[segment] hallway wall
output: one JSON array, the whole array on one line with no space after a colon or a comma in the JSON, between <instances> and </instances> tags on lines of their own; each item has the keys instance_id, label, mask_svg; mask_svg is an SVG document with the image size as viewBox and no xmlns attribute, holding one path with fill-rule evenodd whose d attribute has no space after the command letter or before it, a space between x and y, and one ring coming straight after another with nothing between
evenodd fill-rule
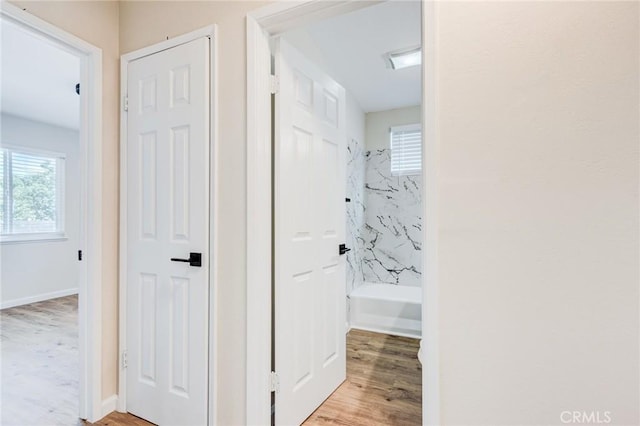
<instances>
[{"instance_id":1,"label":"hallway wall","mask_svg":"<svg viewBox=\"0 0 640 426\"><path fill-rule=\"evenodd\" d=\"M437 7L437 141L438 200L438 245L441 411L443 425L563 425L562 412L610 413L611 425L640 425L639 271L639 208L640 26L638 2L438 2Z\"/></svg>"}]
</instances>

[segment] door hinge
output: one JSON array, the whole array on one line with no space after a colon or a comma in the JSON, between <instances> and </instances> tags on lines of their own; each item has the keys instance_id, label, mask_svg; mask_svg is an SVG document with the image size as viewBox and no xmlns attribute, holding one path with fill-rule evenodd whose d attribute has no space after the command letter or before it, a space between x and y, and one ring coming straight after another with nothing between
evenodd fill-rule
<instances>
[{"instance_id":1,"label":"door hinge","mask_svg":"<svg viewBox=\"0 0 640 426\"><path fill-rule=\"evenodd\" d=\"M125 95L123 99L123 107L124 111L128 111L128 95Z\"/></svg>"},{"instance_id":2,"label":"door hinge","mask_svg":"<svg viewBox=\"0 0 640 426\"><path fill-rule=\"evenodd\" d=\"M127 356L127 351L123 351L121 357L121 361L122 369L127 369L128 365Z\"/></svg>"},{"instance_id":3,"label":"door hinge","mask_svg":"<svg viewBox=\"0 0 640 426\"><path fill-rule=\"evenodd\" d=\"M278 374L272 371L270 374L270 392L274 392L278 393L280 388L279 379Z\"/></svg>"},{"instance_id":4,"label":"door hinge","mask_svg":"<svg viewBox=\"0 0 640 426\"><path fill-rule=\"evenodd\" d=\"M83 259L82 255L83 256L82 250L78 250L78 261L82 261Z\"/></svg>"},{"instance_id":5,"label":"door hinge","mask_svg":"<svg viewBox=\"0 0 640 426\"><path fill-rule=\"evenodd\" d=\"M280 83L279 76L275 75L270 75L270 86L271 94L276 94L279 92L280 88Z\"/></svg>"}]
</instances>

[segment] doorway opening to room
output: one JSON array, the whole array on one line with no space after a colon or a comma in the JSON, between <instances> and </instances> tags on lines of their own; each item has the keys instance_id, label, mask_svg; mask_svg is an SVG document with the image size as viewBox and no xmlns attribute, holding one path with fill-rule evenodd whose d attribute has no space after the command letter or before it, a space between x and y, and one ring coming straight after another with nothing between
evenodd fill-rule
<instances>
[{"instance_id":1,"label":"doorway opening to room","mask_svg":"<svg viewBox=\"0 0 640 426\"><path fill-rule=\"evenodd\" d=\"M101 311L98 303L101 290L100 267L101 168L96 166L96 160L100 160L101 132L100 76L101 60L98 49L11 5L3 3L0 16L2 35L2 71L0 157L0 181L2 189L0 204L0 249L1 275L0 302L2 377L2 424L76 424L80 418L94 420L101 418L100 347L99 316Z\"/></svg>"},{"instance_id":2,"label":"doorway opening to room","mask_svg":"<svg viewBox=\"0 0 640 426\"><path fill-rule=\"evenodd\" d=\"M421 367L417 357L421 333L422 239L421 125L420 2L386 2L300 27L272 38L274 65L274 176L274 278L273 371L278 375L279 389L274 394L274 424L309 424L327 417L344 422L421 424Z\"/></svg>"},{"instance_id":3,"label":"doorway opening to room","mask_svg":"<svg viewBox=\"0 0 640 426\"><path fill-rule=\"evenodd\" d=\"M310 10L307 16L274 6L255 17L262 24L248 31L250 49L249 56L249 211L266 200L251 196L253 180L269 171L273 177L271 197L273 291L268 297L271 302L271 328L252 322L252 317L269 314L251 300L262 291L252 285L261 271L257 246L263 241L256 225L249 227L248 312L248 346L260 349L261 343L270 346L269 405L273 424L311 424L323 418L353 422L422 424L422 366L418 359L422 329L424 262L425 226L425 173L423 169L422 11L420 2L343 3L341 12ZM262 169L251 155L252 135L264 151L266 141L260 139L262 121L251 122L251 108L259 115L272 110L273 137L268 148L273 157L271 165ZM252 97L252 89L260 93L259 80L251 81L251 70L267 68L259 63L267 51L271 55L270 105ZM267 415L264 396L251 388L262 380L248 372L248 419L258 421ZM290 12L290 21L270 21Z\"/></svg>"}]
</instances>

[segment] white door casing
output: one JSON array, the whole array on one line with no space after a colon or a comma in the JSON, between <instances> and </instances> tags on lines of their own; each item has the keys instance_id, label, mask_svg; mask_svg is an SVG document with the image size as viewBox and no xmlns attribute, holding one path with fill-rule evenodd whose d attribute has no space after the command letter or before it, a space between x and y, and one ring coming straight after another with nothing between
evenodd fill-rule
<instances>
[{"instance_id":1,"label":"white door casing","mask_svg":"<svg viewBox=\"0 0 640 426\"><path fill-rule=\"evenodd\" d=\"M271 216L257 213L272 210L271 164L272 150L269 129L272 121L269 98L270 88L266 81L271 69L271 60L264 47L269 44L269 37L334 16L373 5L372 3L353 0L330 2L319 2L315 0L305 0L300 2L275 2L252 11L247 16L247 47L246 51L247 69L247 204L249 208L247 226L247 244L250 248L247 257L247 298L249 308L247 314L247 393L246 416L249 424L268 424L271 415L269 364L272 351L270 327L271 323L271 295L268 291L272 268L271 233ZM422 102L423 152L423 198L424 236L423 261L425 273L422 307L424 352L422 373L423 421L426 425L440 425L440 380L438 302L439 281L438 270L438 220L439 174L438 168L439 136L437 118L438 93L437 22L439 2L422 1L423 85Z\"/></svg>"},{"instance_id":2,"label":"white door casing","mask_svg":"<svg viewBox=\"0 0 640 426\"><path fill-rule=\"evenodd\" d=\"M8 20L22 27L33 35L59 47L78 57L81 69L80 84L83 88L83 94L80 98L80 132L79 143L81 162L81 226L83 261L79 265L78 305L79 343L79 417L94 422L103 417L102 380L102 232L102 160L102 50L95 46L37 17L24 9L3 0L0 4L0 18Z\"/></svg>"},{"instance_id":3,"label":"white door casing","mask_svg":"<svg viewBox=\"0 0 640 426\"><path fill-rule=\"evenodd\" d=\"M127 116L127 271L126 306L127 330L127 411L160 425L203 425L207 423L208 390L209 254L209 156L210 78L209 37L202 38L129 62L127 72L128 111ZM188 259L191 252L201 253L201 268L170 259Z\"/></svg>"},{"instance_id":4,"label":"white door casing","mask_svg":"<svg viewBox=\"0 0 640 426\"><path fill-rule=\"evenodd\" d=\"M345 241L346 146L345 103L345 90L281 38L275 41L275 61L279 90L275 97L275 197L274 201L275 237L274 265L275 279L275 368L280 382L275 401L275 425L292 425L301 423L346 379L346 332L345 327L346 281L344 256L339 255L339 245Z\"/></svg>"}]
</instances>

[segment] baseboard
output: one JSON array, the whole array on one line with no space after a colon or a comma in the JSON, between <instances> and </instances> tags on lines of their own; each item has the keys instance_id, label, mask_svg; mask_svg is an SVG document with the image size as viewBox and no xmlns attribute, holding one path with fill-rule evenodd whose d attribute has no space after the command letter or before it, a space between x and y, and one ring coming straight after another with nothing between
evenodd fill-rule
<instances>
[{"instance_id":1,"label":"baseboard","mask_svg":"<svg viewBox=\"0 0 640 426\"><path fill-rule=\"evenodd\" d=\"M116 411L118 399L118 396L119 395L115 394L111 396L102 401L102 418L115 411Z\"/></svg>"},{"instance_id":2,"label":"baseboard","mask_svg":"<svg viewBox=\"0 0 640 426\"><path fill-rule=\"evenodd\" d=\"M408 332L404 332L395 330L391 330L387 328L382 327L368 326L362 326L357 324L351 326L351 329L359 330L368 331L381 334L385 334L403 337L406 337L414 339L420 339L422 338L420 334Z\"/></svg>"},{"instance_id":3,"label":"baseboard","mask_svg":"<svg viewBox=\"0 0 640 426\"><path fill-rule=\"evenodd\" d=\"M0 304L0 309L4 309L43 301L61 297L70 296L68 295L78 294L78 288L71 288L62 290L36 295L23 298L4 301Z\"/></svg>"}]
</instances>

